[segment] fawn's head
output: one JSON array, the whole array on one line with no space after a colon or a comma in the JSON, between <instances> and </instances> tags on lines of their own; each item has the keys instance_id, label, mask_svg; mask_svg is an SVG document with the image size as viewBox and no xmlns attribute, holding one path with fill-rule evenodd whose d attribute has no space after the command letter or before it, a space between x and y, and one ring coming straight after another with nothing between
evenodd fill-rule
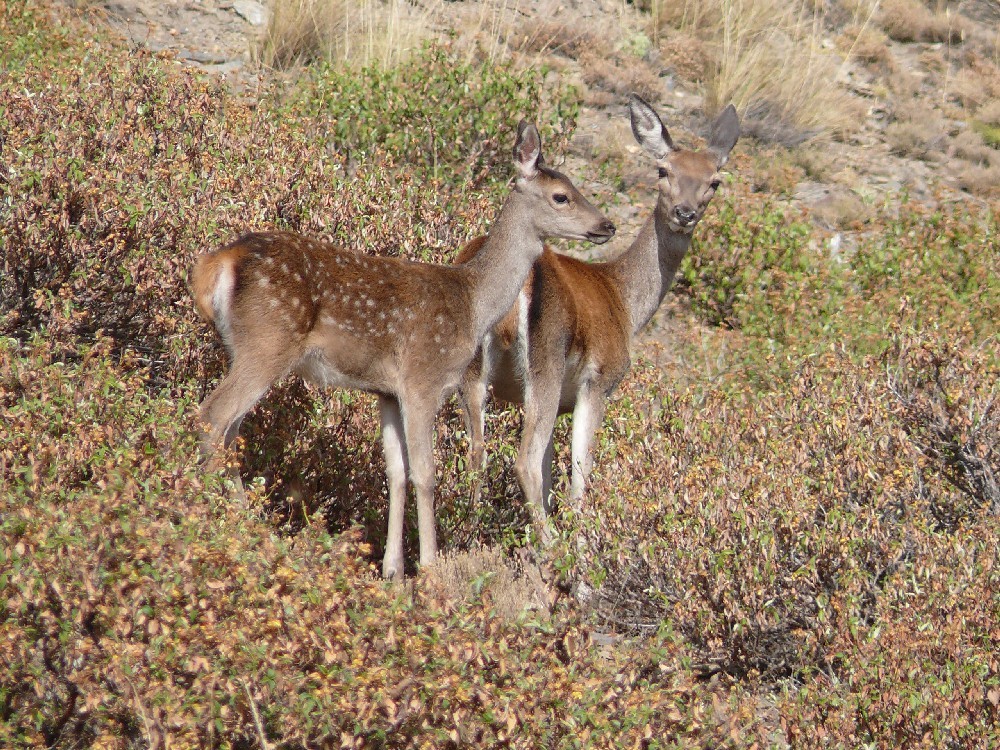
<instances>
[{"instance_id":1,"label":"fawn's head","mask_svg":"<svg viewBox=\"0 0 1000 750\"><path fill-rule=\"evenodd\" d=\"M540 239L557 238L584 240L600 244L610 239L616 231L615 225L605 217L582 195L565 175L544 165L539 134L534 125L522 119L518 127L516 141L513 152L517 173L514 191L532 199L534 224Z\"/></svg>"},{"instance_id":2,"label":"fawn's head","mask_svg":"<svg viewBox=\"0 0 1000 750\"><path fill-rule=\"evenodd\" d=\"M675 147L666 128L653 108L639 96L633 94L630 100L629 109L633 133L639 144L657 161L659 198L657 210L663 211L672 231L690 234L700 219L722 180L719 170L728 162L729 154L740 135L740 122L734 106L730 104L721 112L713 124L708 146L704 151L691 151Z\"/></svg>"}]
</instances>

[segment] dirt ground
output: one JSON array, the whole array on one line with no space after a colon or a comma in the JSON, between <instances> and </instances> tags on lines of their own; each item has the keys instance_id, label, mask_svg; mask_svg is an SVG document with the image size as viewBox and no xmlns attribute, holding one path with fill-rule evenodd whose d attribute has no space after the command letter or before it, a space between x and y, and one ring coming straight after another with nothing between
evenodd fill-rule
<instances>
[{"instance_id":1,"label":"dirt ground","mask_svg":"<svg viewBox=\"0 0 1000 750\"><path fill-rule=\"evenodd\" d=\"M220 74L228 74L249 68L251 40L265 27L268 13L264 5L254 0L205 0L196 2L191 0L106 0L97 4L98 15L131 42L158 50L171 50L176 52L179 59Z\"/></svg>"}]
</instances>

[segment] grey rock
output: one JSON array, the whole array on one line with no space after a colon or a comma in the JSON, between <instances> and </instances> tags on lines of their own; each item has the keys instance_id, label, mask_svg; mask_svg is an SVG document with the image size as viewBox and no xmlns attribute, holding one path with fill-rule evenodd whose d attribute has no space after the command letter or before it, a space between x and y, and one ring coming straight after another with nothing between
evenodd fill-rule
<instances>
[{"instance_id":1,"label":"grey rock","mask_svg":"<svg viewBox=\"0 0 1000 750\"><path fill-rule=\"evenodd\" d=\"M261 26L267 23L268 17L268 12L265 6L255 0L233 0L232 5L234 11L241 17L253 26Z\"/></svg>"}]
</instances>

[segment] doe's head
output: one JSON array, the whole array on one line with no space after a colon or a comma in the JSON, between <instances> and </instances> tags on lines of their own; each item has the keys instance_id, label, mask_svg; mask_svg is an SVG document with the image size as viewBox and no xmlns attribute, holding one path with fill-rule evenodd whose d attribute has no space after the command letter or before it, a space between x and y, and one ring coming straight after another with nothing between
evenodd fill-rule
<instances>
[{"instance_id":1,"label":"doe's head","mask_svg":"<svg viewBox=\"0 0 1000 750\"><path fill-rule=\"evenodd\" d=\"M633 94L629 103L629 112L634 136L643 149L656 160L658 171L658 210L664 211L672 231L691 233L703 214L721 182L721 171L740 135L740 122L734 106L730 104L720 113L713 124L707 148L701 152L677 148L655 110L638 95Z\"/></svg>"}]
</instances>

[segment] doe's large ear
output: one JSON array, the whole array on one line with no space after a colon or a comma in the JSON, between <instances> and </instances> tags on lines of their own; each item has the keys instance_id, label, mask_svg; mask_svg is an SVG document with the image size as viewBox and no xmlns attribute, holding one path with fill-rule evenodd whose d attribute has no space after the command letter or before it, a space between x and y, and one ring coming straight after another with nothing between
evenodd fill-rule
<instances>
[{"instance_id":1,"label":"doe's large ear","mask_svg":"<svg viewBox=\"0 0 1000 750\"><path fill-rule=\"evenodd\" d=\"M639 144L652 156L658 161L665 160L669 153L674 150L674 145L666 128L653 108L637 94L632 94L629 103L629 110L633 134Z\"/></svg>"},{"instance_id":2,"label":"doe's large ear","mask_svg":"<svg viewBox=\"0 0 1000 750\"><path fill-rule=\"evenodd\" d=\"M520 178L529 179L535 176L542 161L540 138L537 128L531 123L523 118L518 125L516 142L513 151L514 159Z\"/></svg>"},{"instance_id":3,"label":"doe's large ear","mask_svg":"<svg viewBox=\"0 0 1000 750\"><path fill-rule=\"evenodd\" d=\"M713 125L708 147L708 151L715 156L718 170L725 165L728 160L731 151L740 136L740 125L739 118L734 105L730 103L719 115Z\"/></svg>"}]
</instances>

